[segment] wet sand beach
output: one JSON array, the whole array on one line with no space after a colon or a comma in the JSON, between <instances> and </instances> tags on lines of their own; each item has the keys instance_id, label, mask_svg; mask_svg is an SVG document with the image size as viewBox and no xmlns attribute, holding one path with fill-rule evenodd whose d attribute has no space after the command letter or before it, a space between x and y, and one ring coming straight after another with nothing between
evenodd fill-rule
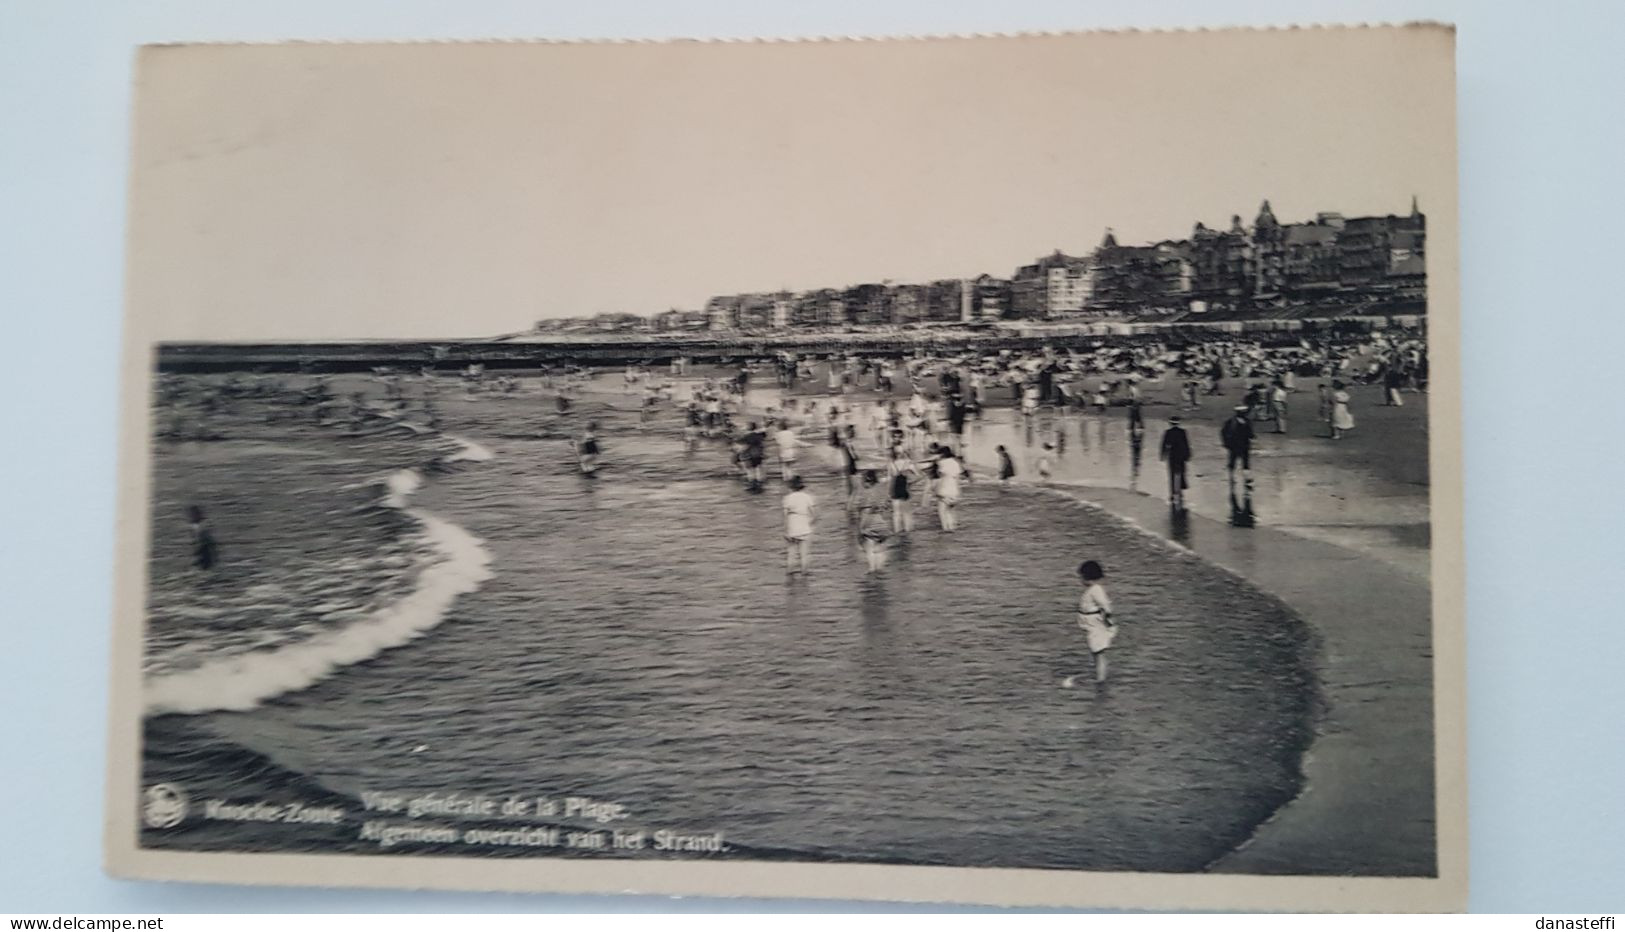
<instances>
[{"instance_id":1,"label":"wet sand beach","mask_svg":"<svg viewBox=\"0 0 1625 932\"><path fill-rule=\"evenodd\" d=\"M1403 407L1386 406L1378 386L1351 386L1358 427L1342 440L1332 441L1316 416L1314 381L1291 397L1287 435L1272 435L1273 425L1261 421L1253 459L1253 528L1232 527L1230 490L1217 428L1233 407L1232 396L1201 396L1195 410L1180 405L1175 382L1147 382L1142 387L1147 431L1136 454L1123 407L1084 413L1050 411L1026 418L1010 409L1003 385L989 390L990 410L966 429L965 456L981 475L997 475L996 444L1005 444L1029 481L1041 443L1064 434L1069 443L1049 454L1054 469L1049 484L1187 549L1281 599L1314 629L1320 704L1313 742L1303 758L1304 789L1239 849L1216 860L1210 870L1245 873L1366 873L1372 865L1390 865L1398 875L1434 874L1435 798L1426 394L1406 393ZM1168 510L1166 472L1156 450L1172 414L1179 414L1195 449L1185 515ZM1239 392L1246 380L1228 380Z\"/></svg>"},{"instance_id":2,"label":"wet sand beach","mask_svg":"<svg viewBox=\"0 0 1625 932\"><path fill-rule=\"evenodd\" d=\"M1239 529L1200 515L1171 520L1165 504L1151 497L1122 490L1092 489L1083 494L1111 512L1183 543L1206 560L1232 571L1282 600L1313 627L1322 702L1313 740L1303 759L1304 791L1278 812L1240 849L1215 861L1208 869L1230 873L1367 873L1372 865L1388 865L1394 875L1431 875L1436 869L1433 853L1435 822L1430 588L1412 574L1338 546L1267 527Z\"/></svg>"}]
</instances>

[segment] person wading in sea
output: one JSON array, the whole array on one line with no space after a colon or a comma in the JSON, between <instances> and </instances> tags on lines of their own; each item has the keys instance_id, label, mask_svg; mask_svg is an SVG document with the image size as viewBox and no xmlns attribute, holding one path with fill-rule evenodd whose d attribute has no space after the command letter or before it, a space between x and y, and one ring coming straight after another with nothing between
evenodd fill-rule
<instances>
[{"instance_id":1,"label":"person wading in sea","mask_svg":"<svg viewBox=\"0 0 1625 932\"><path fill-rule=\"evenodd\" d=\"M868 573L878 572L884 567L886 560L886 540L889 535L887 493L885 487L880 483L878 472L873 469L865 469L862 474L862 485L860 495L858 531L860 543L865 555Z\"/></svg>"},{"instance_id":2,"label":"person wading in sea","mask_svg":"<svg viewBox=\"0 0 1625 932\"><path fill-rule=\"evenodd\" d=\"M916 465L906 454L901 445L893 446L891 459L888 464L889 496L892 507L893 532L897 534L907 533L912 530L913 522L910 488L910 476L918 477L920 473Z\"/></svg>"},{"instance_id":3,"label":"person wading in sea","mask_svg":"<svg viewBox=\"0 0 1625 932\"><path fill-rule=\"evenodd\" d=\"M1005 446L997 445L996 450L999 461L999 478L1002 483L1006 483L1015 477L1016 471L1013 460Z\"/></svg>"},{"instance_id":4,"label":"person wading in sea","mask_svg":"<svg viewBox=\"0 0 1625 932\"><path fill-rule=\"evenodd\" d=\"M804 488L804 484L800 476L792 476L789 481L790 492L783 497L782 506L785 517L786 567L788 573L807 572L810 566L810 539L813 524L815 499Z\"/></svg>"},{"instance_id":5,"label":"person wading in sea","mask_svg":"<svg viewBox=\"0 0 1625 932\"><path fill-rule=\"evenodd\" d=\"M597 421L589 421L577 443L578 463L581 472L584 476L591 477L595 475L598 469L599 444L596 438Z\"/></svg>"},{"instance_id":6,"label":"person wading in sea","mask_svg":"<svg viewBox=\"0 0 1625 932\"><path fill-rule=\"evenodd\" d=\"M774 434L781 471L781 479L786 482L794 475L798 450L801 444L798 434L791 425L787 417L779 422L779 430Z\"/></svg>"},{"instance_id":7,"label":"person wading in sea","mask_svg":"<svg viewBox=\"0 0 1625 932\"><path fill-rule=\"evenodd\" d=\"M1076 622L1086 635L1087 644L1094 660L1095 683L1104 683L1107 677L1107 653L1117 633L1117 626L1112 618L1112 607L1102 583L1104 572L1099 562L1091 560L1080 564L1079 573L1085 587L1076 610ZM1078 677L1072 674L1062 681L1062 688L1073 688Z\"/></svg>"},{"instance_id":8,"label":"person wading in sea","mask_svg":"<svg viewBox=\"0 0 1625 932\"><path fill-rule=\"evenodd\" d=\"M218 563L218 546L201 508L191 504L187 509L187 516L191 534L194 568L203 571L212 571Z\"/></svg>"},{"instance_id":9,"label":"person wading in sea","mask_svg":"<svg viewBox=\"0 0 1625 932\"><path fill-rule=\"evenodd\" d=\"M747 489L752 492L760 492L762 488L762 468L765 457L766 436L756 422L750 422L743 438L742 462Z\"/></svg>"},{"instance_id":10,"label":"person wading in sea","mask_svg":"<svg viewBox=\"0 0 1625 932\"><path fill-rule=\"evenodd\" d=\"M846 494L846 510L851 513L857 506L860 494L859 457L854 446L854 440L849 430L847 435L842 437L839 451L842 462L842 470Z\"/></svg>"},{"instance_id":11,"label":"person wading in sea","mask_svg":"<svg viewBox=\"0 0 1625 932\"><path fill-rule=\"evenodd\" d=\"M969 474L960 463L951 448L943 446L939 448L939 457L937 461L936 500L938 515L943 531L951 533L957 530L957 518L956 509L961 497L961 480L969 478Z\"/></svg>"}]
</instances>

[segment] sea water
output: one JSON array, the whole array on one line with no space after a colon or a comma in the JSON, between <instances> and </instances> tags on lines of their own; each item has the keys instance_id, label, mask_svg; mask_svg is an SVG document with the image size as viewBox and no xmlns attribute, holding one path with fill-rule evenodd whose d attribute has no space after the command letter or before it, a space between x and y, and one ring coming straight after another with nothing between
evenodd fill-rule
<instances>
[{"instance_id":1,"label":"sea water","mask_svg":"<svg viewBox=\"0 0 1625 932\"><path fill-rule=\"evenodd\" d=\"M146 829L142 844L173 849L470 853L433 842L382 847L361 835L363 793L468 794L605 800L624 807L629 825L722 841L719 850L605 850L586 857L720 857L1164 871L1197 870L1240 843L1299 788L1298 762L1310 736L1314 699L1312 644L1302 623L1278 602L1194 557L1051 490L974 479L966 488L958 534L944 534L924 507L880 574L867 576L831 450L807 451L800 466L818 503L810 574L785 574L779 482L753 495L736 479L720 441L685 449L674 410L641 424L632 396L591 395L562 416L537 392L445 398L443 421L459 442L286 432L268 449L254 435L270 430L245 421L230 438L159 453L155 466L154 592L143 782L182 785L193 798L300 800L345 811L337 824L289 825L194 819L172 830ZM189 596L172 542L183 497L222 502L211 514L227 560L250 554L257 567L207 597ZM1105 686L1089 683L1090 659L1073 615L1081 559L1102 561L1121 627ZM569 439L588 417L598 419L604 467L595 479L580 476ZM333 488L371 479L381 506L337 505ZM409 489L388 484L403 468L422 481ZM570 830L594 823L562 814L549 823ZM183 467L187 456L224 464L208 470ZM507 847L493 854L562 853ZM188 620L183 609L222 614Z\"/></svg>"}]
</instances>

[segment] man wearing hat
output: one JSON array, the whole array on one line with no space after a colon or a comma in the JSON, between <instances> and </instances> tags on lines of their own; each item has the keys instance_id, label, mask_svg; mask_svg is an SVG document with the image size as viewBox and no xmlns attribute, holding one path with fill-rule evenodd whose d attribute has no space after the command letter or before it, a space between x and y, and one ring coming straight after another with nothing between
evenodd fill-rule
<instances>
[{"instance_id":1,"label":"man wearing hat","mask_svg":"<svg viewBox=\"0 0 1625 932\"><path fill-rule=\"evenodd\" d=\"M1227 467L1232 483L1234 482L1234 472L1239 461L1245 477L1250 471L1250 449L1254 434L1249 415L1251 406L1243 404L1235 407L1232 417L1226 420L1221 430L1221 440L1228 454Z\"/></svg>"},{"instance_id":2,"label":"man wearing hat","mask_svg":"<svg viewBox=\"0 0 1625 932\"><path fill-rule=\"evenodd\" d=\"M1175 414L1168 419L1169 426L1162 435L1159 457L1168 465L1170 504L1176 510L1184 510L1183 492L1189 487L1186 472L1191 453L1187 434L1181 425L1181 418Z\"/></svg>"}]
</instances>

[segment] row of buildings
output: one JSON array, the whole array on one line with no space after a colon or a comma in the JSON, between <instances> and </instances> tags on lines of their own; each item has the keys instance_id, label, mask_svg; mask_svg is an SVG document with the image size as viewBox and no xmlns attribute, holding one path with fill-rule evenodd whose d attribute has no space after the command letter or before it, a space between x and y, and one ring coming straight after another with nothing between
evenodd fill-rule
<instances>
[{"instance_id":1,"label":"row of buildings","mask_svg":"<svg viewBox=\"0 0 1625 932\"><path fill-rule=\"evenodd\" d=\"M648 318L627 314L608 314L585 320L542 322L537 329L696 331L877 326L1021 319L1035 320L1189 313L1225 315L1263 308L1318 304L1382 304L1415 313L1425 309L1425 218L1413 197L1409 214L1347 218L1337 213L1318 213L1312 221L1281 224L1265 200L1250 227L1234 215L1227 230L1196 223L1189 238L1141 245L1121 245L1109 229L1093 252L1073 256L1058 250L1016 270L1008 279L987 275L914 284L883 282L797 292L784 291L715 296L699 311L670 310Z\"/></svg>"}]
</instances>

